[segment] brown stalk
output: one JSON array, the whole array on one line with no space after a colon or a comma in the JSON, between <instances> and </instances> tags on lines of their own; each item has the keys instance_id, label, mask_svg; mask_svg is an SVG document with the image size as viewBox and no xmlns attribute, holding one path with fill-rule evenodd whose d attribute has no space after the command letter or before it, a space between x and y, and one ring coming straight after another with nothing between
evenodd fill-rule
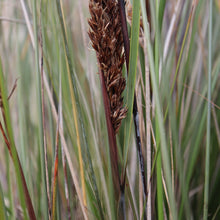
<instances>
[{"instance_id":1,"label":"brown stalk","mask_svg":"<svg viewBox=\"0 0 220 220\"><path fill-rule=\"evenodd\" d=\"M105 112L107 126L108 132L109 145L110 149L110 154L112 166L113 174L113 180L114 184L116 187L116 191L119 192L120 182L118 166L118 156L117 151L116 138L115 134L110 117L111 113L109 100L106 88L103 73L99 70L100 81L102 90L103 100Z\"/></svg>"}]
</instances>

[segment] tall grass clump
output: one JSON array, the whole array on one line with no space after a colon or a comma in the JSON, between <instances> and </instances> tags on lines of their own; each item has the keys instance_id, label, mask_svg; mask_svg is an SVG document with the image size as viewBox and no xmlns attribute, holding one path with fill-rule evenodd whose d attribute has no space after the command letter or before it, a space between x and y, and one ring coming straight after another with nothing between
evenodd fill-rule
<instances>
[{"instance_id":1,"label":"tall grass clump","mask_svg":"<svg viewBox=\"0 0 220 220\"><path fill-rule=\"evenodd\" d=\"M220 33L220 6L219 1L194 0L190 1L114 0L82 0L64 1L32 0L8 1L0 0L0 151L0 219L148 219L220 219L220 163L220 100L218 94L220 87L219 75L220 69L219 37Z\"/></svg>"}]
</instances>

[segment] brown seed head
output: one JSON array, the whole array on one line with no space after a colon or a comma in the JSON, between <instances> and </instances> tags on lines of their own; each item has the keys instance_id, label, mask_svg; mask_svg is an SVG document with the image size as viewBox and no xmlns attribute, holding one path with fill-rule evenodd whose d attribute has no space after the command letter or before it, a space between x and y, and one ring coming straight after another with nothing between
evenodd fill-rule
<instances>
[{"instance_id":1,"label":"brown seed head","mask_svg":"<svg viewBox=\"0 0 220 220\"><path fill-rule=\"evenodd\" d=\"M121 124L121 120L126 117L127 109L123 106L123 102L122 93L124 89L126 84L125 79L122 75L122 70L124 62L123 42L123 38L122 34L120 21L118 4L116 0L90 0L89 4L89 8L91 17L88 22L90 26L90 29L88 33L90 38L92 42L92 46L97 53L97 58L99 62L100 68L104 76L106 87L110 102L111 114L111 119L113 127L116 133L117 133Z\"/></svg>"}]
</instances>

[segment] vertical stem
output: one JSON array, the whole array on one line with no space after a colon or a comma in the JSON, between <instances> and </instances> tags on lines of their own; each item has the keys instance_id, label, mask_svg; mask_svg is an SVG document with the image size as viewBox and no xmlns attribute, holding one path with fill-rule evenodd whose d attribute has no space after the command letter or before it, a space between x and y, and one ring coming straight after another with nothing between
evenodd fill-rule
<instances>
[{"instance_id":1,"label":"vertical stem","mask_svg":"<svg viewBox=\"0 0 220 220\"><path fill-rule=\"evenodd\" d=\"M66 162L66 158L64 150L63 144L61 141L61 152L62 162L64 174L64 183L65 195L67 203L67 219L70 220L71 220L70 199L69 201L69 197L68 182L67 169ZM62 82L61 74L60 72L59 79L60 82L59 87L59 109L58 116L60 119L60 125L62 131L63 129L63 121L62 104L62 90L61 86Z\"/></svg>"},{"instance_id":2,"label":"vertical stem","mask_svg":"<svg viewBox=\"0 0 220 220\"><path fill-rule=\"evenodd\" d=\"M115 194L116 192L117 196L119 196L120 188L120 182L118 166L118 156L117 151L116 138L114 130L112 124L110 116L111 115L109 99L108 96L104 78L102 71L101 71L99 67L99 74L102 92L104 106L106 121L108 132L109 143L110 151L111 163L113 175L113 181L116 188Z\"/></svg>"},{"instance_id":3,"label":"vertical stem","mask_svg":"<svg viewBox=\"0 0 220 220\"><path fill-rule=\"evenodd\" d=\"M147 219L150 220L152 219L151 212L151 133L150 128L151 124L150 113L151 108L150 99L150 83L149 68L147 56L147 49L146 40L144 43L145 65L145 76L146 84L145 82L146 90L146 137L147 147L146 145L147 152L146 156L147 164L147 190L148 194L147 199Z\"/></svg>"},{"instance_id":4,"label":"vertical stem","mask_svg":"<svg viewBox=\"0 0 220 220\"><path fill-rule=\"evenodd\" d=\"M48 208L47 193L46 178L45 167L44 148L43 128L43 119L41 106L42 106L41 86L41 80L40 76L39 63L38 59L39 59L38 39L38 35L37 18L37 9L36 0L34 0L33 3L33 18L34 28L35 56L35 62L36 74L35 72L36 77L37 95L38 113L39 125L38 129L39 141L40 155L41 159L41 163L42 183L43 181L42 187L43 185L42 193L42 197L44 210L44 214L43 215L45 219L48 219Z\"/></svg>"},{"instance_id":5,"label":"vertical stem","mask_svg":"<svg viewBox=\"0 0 220 220\"><path fill-rule=\"evenodd\" d=\"M211 96L211 76L212 66L211 68L212 62L212 9L213 1L211 0L209 2L209 30L208 49L208 100L207 105L208 109L207 116L207 126L206 145L206 152L205 171L205 177L204 196L204 208L203 219L206 220L208 216L208 204L209 184L209 176L210 156L210 137L211 117L211 102L210 104Z\"/></svg>"},{"instance_id":6,"label":"vertical stem","mask_svg":"<svg viewBox=\"0 0 220 220\"><path fill-rule=\"evenodd\" d=\"M160 134L158 123L159 123L158 119L158 115L156 112L156 139L158 154L156 165L157 173L157 197L158 215L158 219L160 220L164 219L163 212L163 194L162 175L162 164L161 151L159 141L160 143L160 137L159 132ZM156 24L155 43L155 70L157 82L158 86L159 84L159 33L158 22L155 22L158 24ZM156 0L156 21L158 20L159 16L158 14L159 10L159 2L160 1Z\"/></svg>"},{"instance_id":7,"label":"vertical stem","mask_svg":"<svg viewBox=\"0 0 220 220\"><path fill-rule=\"evenodd\" d=\"M136 95L134 92L133 111L133 118L135 126L136 143L137 145L139 159L141 172L143 188L144 188L144 193L146 197L147 194L147 190L146 192L147 187L146 186L146 182L144 166L144 160L142 151L140 134L139 123L138 109L137 106ZM127 73L129 72L129 62L130 50L130 46L128 34L126 18L125 10L125 6L124 0L120 0L118 1L120 12L121 21L124 44L125 54L126 61Z\"/></svg>"},{"instance_id":8,"label":"vertical stem","mask_svg":"<svg viewBox=\"0 0 220 220\"><path fill-rule=\"evenodd\" d=\"M43 74L44 74L43 67L43 43L42 34L42 30L41 28L40 30L40 49L41 53L40 64L40 68L41 86L41 90L42 108L42 117L43 135L43 140L44 154L45 166L46 182L47 192L47 196L49 212L49 219L51 215L51 208L50 193L49 182L48 165L47 149L46 142L46 131L45 114L45 106L44 95L44 91ZM42 29L43 24L42 26L42 18L41 20L41 27ZM42 12L41 15L42 17ZM41 3L42 5L42 2Z\"/></svg>"}]
</instances>

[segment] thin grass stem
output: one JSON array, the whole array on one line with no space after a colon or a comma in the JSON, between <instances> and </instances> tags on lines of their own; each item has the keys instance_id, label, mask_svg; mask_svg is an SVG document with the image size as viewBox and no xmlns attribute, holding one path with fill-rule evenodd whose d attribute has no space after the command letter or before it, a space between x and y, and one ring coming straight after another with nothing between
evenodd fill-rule
<instances>
[{"instance_id":1,"label":"thin grass stem","mask_svg":"<svg viewBox=\"0 0 220 220\"><path fill-rule=\"evenodd\" d=\"M208 217L208 208L209 190L209 186L210 166L210 139L211 119L211 103L209 102L207 102L207 109L208 107L207 116L207 122L206 146L206 150L205 169L205 176L204 195L204 202L203 219L206 220ZM212 15L213 17L212 13L213 1L211 0L209 2L209 24L208 51L208 92L207 97L210 102L211 98L211 88L212 80L211 82L212 64Z\"/></svg>"}]
</instances>

